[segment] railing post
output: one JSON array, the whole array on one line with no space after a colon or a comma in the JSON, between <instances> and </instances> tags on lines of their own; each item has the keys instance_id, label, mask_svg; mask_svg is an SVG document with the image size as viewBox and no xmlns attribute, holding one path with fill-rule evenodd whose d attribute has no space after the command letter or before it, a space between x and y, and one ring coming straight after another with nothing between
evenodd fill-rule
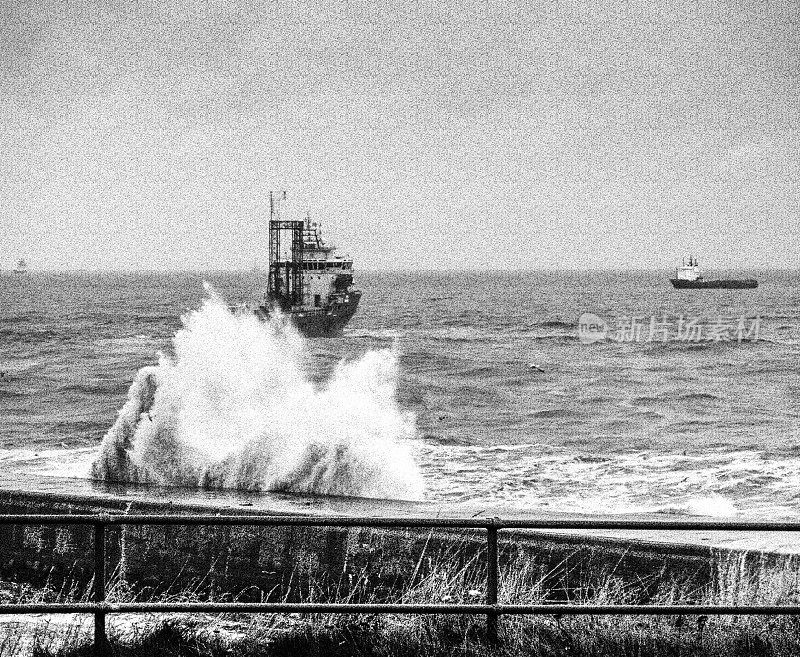
<instances>
[{"instance_id":1,"label":"railing post","mask_svg":"<svg viewBox=\"0 0 800 657\"><path fill-rule=\"evenodd\" d=\"M105 602L106 596L105 586L106 582L105 569L105 534L106 518L102 514L94 524L94 575L93 600L96 604ZM99 656L107 653L108 642L106 633L105 612L94 612L94 653Z\"/></svg>"},{"instance_id":2,"label":"railing post","mask_svg":"<svg viewBox=\"0 0 800 657\"><path fill-rule=\"evenodd\" d=\"M497 518L488 519L487 530L487 586L486 601L487 605L493 606L497 604L498 594L499 565L498 560L498 539ZM487 641L494 644L498 642L498 614L494 611L490 611L487 615Z\"/></svg>"}]
</instances>

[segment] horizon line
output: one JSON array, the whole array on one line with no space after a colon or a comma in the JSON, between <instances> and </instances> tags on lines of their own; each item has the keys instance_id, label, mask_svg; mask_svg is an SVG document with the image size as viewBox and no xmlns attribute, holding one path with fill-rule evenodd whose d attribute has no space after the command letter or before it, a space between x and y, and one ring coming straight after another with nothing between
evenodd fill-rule
<instances>
[{"instance_id":1,"label":"horizon line","mask_svg":"<svg viewBox=\"0 0 800 657\"><path fill-rule=\"evenodd\" d=\"M401 268L396 269L388 268L358 268L353 271L357 273L375 274L386 273L484 273L555 273L564 272L587 273L595 272L614 273L625 272L638 273L669 272L674 270L675 266L669 267L634 267L612 268L591 267L583 268L568 267L558 268L444 268L440 269L430 268L411 269ZM214 268L202 269L188 268L140 269L122 268L118 269L108 268L68 268L62 269L55 268L51 269L30 269L21 274L11 269L0 269L0 275L10 274L19 277L40 273L54 274L59 273L112 274L151 274L155 273L166 274L173 273L190 274L233 273L267 274L269 269L235 268ZM755 271L800 272L800 265L792 267L752 267L748 268L734 267L722 267L706 268L705 271Z\"/></svg>"}]
</instances>

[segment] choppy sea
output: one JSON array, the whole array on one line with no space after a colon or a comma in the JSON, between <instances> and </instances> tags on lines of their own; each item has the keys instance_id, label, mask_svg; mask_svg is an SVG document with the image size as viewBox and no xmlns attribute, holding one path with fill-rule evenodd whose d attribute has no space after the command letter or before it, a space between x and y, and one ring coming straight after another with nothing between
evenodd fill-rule
<instances>
[{"instance_id":1,"label":"choppy sea","mask_svg":"<svg viewBox=\"0 0 800 657\"><path fill-rule=\"evenodd\" d=\"M596 513L665 513L775 519L800 517L800 272L760 271L758 290L672 290L665 272L504 272L357 273L357 285L364 291L361 307L341 339L301 339L226 313L224 305L254 299L265 284L263 273L41 273L0 275L0 470L13 467L27 454L46 452L54 462L93 461L104 441L131 451L127 467L108 462L94 474L181 485L229 486L322 493L415 496L445 505L489 503L512 509ZM592 312L608 326L604 338L590 342L581 340L578 318ZM90 477L90 469L74 466L74 477Z\"/></svg>"}]
</instances>

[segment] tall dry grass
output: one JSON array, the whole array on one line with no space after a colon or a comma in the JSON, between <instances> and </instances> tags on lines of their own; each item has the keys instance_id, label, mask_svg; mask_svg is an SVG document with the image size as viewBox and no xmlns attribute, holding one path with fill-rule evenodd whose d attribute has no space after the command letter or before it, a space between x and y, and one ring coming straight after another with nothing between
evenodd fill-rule
<instances>
[{"instance_id":1,"label":"tall dry grass","mask_svg":"<svg viewBox=\"0 0 800 657\"><path fill-rule=\"evenodd\" d=\"M703 655L732 657L759 655L800 656L800 620L790 616L758 617L732 616L506 616L500 620L500 644L487 644L484 617L463 616L346 615L342 614L182 615L172 614L157 616L109 616L113 653L132 656L305 655L384 657L458 655L466 657L542 655L667 657ZM714 557L714 577L701 585L665 579L661 573L584 572L575 585L555 590L551 587L556 567L546 570L532 560L512 564L501 571L500 602L512 604L542 604L556 599L577 604L787 604L800 604L800 558L791 556L778 560L721 552ZM339 586L332 592L328 582L316 586L303 569L303 590L308 591L307 601L438 603L480 602L485 599L485 565L482 553L460 562L446 557L428 563L423 553L405 589L389 592L371 587L368 571L344 574ZM32 654L41 657L76 657L90 654L91 625L88 617L64 623L48 619L27 627L28 635L8 633L0 640L0 655ZM88 599L88 591L19 588L10 594L18 601ZM117 570L110 582L108 598L115 601L152 599L147 591L135 590ZM203 581L191 590L174 590L158 594L160 601L191 601L209 597Z\"/></svg>"}]
</instances>

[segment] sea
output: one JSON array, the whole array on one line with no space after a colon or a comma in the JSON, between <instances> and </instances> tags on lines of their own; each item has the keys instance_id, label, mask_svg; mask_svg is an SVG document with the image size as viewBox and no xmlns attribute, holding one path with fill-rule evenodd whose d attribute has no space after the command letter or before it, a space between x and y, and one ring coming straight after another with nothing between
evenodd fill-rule
<instances>
[{"instance_id":1,"label":"sea","mask_svg":"<svg viewBox=\"0 0 800 657\"><path fill-rule=\"evenodd\" d=\"M25 461L43 454L58 477L152 483L186 489L207 487L424 500L443 508L485 504L514 513L650 514L768 519L800 517L800 271L759 271L757 290L673 290L664 271L357 272L356 284L364 292L359 310L340 338L302 338L278 319L266 324L234 306L257 299L266 284L264 271L241 272L161 273L33 272L27 275L0 274L0 475L15 471L15 485L25 487Z\"/></svg>"}]
</instances>

